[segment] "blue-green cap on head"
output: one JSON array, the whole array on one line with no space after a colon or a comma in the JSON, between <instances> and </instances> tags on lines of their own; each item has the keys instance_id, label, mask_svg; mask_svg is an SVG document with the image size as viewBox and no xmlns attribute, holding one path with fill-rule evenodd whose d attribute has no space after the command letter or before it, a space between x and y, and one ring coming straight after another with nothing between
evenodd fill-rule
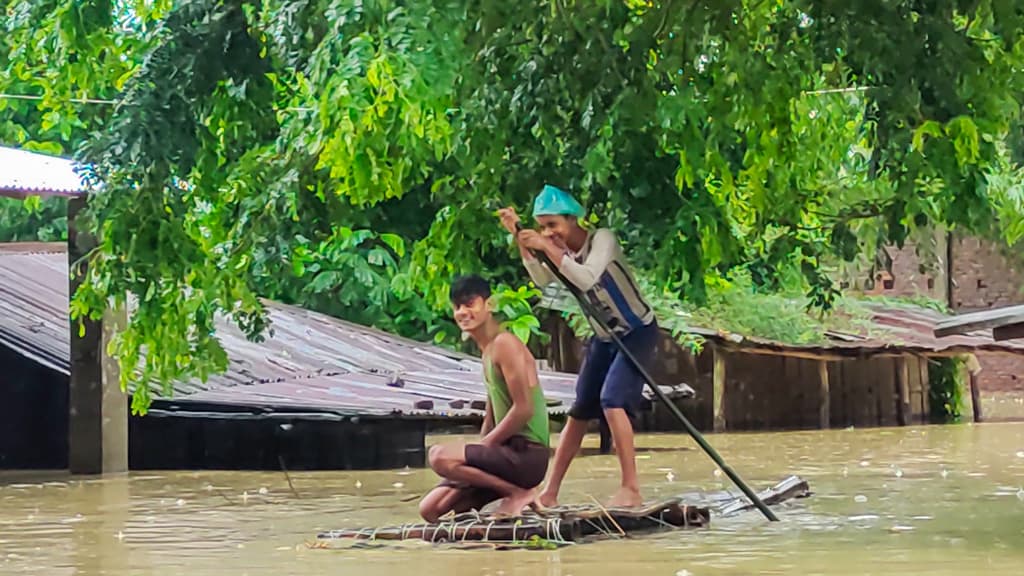
<instances>
[{"instance_id":1,"label":"blue-green cap on head","mask_svg":"<svg viewBox=\"0 0 1024 576\"><path fill-rule=\"evenodd\" d=\"M545 185L541 192L537 196L534 203L533 212L533 217L552 215L573 216L581 219L585 214L584 208L569 194L554 186L549 185Z\"/></svg>"}]
</instances>

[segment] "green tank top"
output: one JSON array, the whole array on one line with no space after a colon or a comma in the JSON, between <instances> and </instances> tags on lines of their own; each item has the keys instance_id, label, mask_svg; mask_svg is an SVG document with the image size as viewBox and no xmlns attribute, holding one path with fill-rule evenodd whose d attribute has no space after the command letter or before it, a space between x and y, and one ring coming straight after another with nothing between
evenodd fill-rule
<instances>
[{"instance_id":1,"label":"green tank top","mask_svg":"<svg viewBox=\"0 0 1024 576\"><path fill-rule=\"evenodd\" d=\"M484 378L496 426L508 413L512 405L512 401L508 389L507 384L499 370L495 370L493 364L489 358L484 358ZM533 415L520 434L530 441L536 442L549 448L549 422L546 401L540 384L532 388Z\"/></svg>"}]
</instances>

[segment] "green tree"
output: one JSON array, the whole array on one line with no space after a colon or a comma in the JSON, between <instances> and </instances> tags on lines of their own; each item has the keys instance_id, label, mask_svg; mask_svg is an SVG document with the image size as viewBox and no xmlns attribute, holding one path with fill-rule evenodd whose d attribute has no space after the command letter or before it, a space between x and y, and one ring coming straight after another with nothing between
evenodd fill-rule
<instances>
[{"instance_id":1,"label":"green tree","mask_svg":"<svg viewBox=\"0 0 1024 576\"><path fill-rule=\"evenodd\" d=\"M139 305L116 345L127 383L203 376L226 365L213 329L216 315L227 314L255 339L267 327L258 296L281 297L408 333L453 338L438 315L446 309L446 283L457 272L485 270L514 287L524 279L492 211L508 203L524 208L545 181L574 190L592 210L592 220L615 228L658 290L698 303L706 301L708 281L742 271L760 289L780 289L794 268L815 305L827 310L838 295L828 272L831 264L935 226L956 227L1015 244L1024 230L1021 173L1010 150L1019 139L1024 57L1024 6L1014 0L908 1L611 0L538 4L467 0L430 2L313 0L182 0L174 2L47 2L47 11L25 0L7 2L3 25L7 46L34 46L6 57L4 91L22 89L54 95L18 112L0 111L0 120L43 142L78 141L77 157L92 165L105 190L92 198L87 220L103 241L91 260L96 272L74 298L75 315L96 315L110 299L138 296ZM69 99L82 94L114 99L118 105L87 115ZM42 87L12 73L23 68L54 86ZM56 128L66 118L78 118L67 138ZM65 78L59 71L72 60L78 72Z\"/></svg>"}]
</instances>

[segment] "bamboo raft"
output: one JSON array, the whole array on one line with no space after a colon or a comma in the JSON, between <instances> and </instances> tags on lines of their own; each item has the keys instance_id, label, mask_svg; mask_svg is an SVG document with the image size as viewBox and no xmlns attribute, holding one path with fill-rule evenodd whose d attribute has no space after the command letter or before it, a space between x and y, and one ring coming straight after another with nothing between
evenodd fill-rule
<instances>
[{"instance_id":1,"label":"bamboo raft","mask_svg":"<svg viewBox=\"0 0 1024 576\"><path fill-rule=\"evenodd\" d=\"M475 511L447 517L438 523L415 523L375 528L332 530L318 535L318 540L391 541L417 540L435 543L482 543L510 545L528 543L541 543L546 548L610 537L625 537L674 530L702 528L709 525L712 515L723 517L732 516L754 508L749 500L730 491L707 493L693 493L631 509L605 508L599 505L562 506L546 510L541 514L531 511L518 517L499 517ZM758 495L769 507L792 499L811 495L807 482L795 476L791 476Z\"/></svg>"}]
</instances>

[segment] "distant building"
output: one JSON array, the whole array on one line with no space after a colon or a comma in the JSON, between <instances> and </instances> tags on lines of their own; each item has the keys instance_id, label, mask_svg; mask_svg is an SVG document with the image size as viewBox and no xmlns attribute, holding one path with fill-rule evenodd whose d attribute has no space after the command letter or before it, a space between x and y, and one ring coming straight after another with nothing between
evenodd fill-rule
<instances>
[{"instance_id":1,"label":"distant building","mask_svg":"<svg viewBox=\"0 0 1024 576\"><path fill-rule=\"evenodd\" d=\"M933 258L924 259L918 255L917 244L908 243L902 248L887 246L881 250L866 280L859 286L849 286L850 290L867 294L900 297L926 296L945 303L954 313L964 313L1024 303L1024 258L1015 261L992 243L972 237L947 236L938 236ZM980 389L989 392L1024 391L1024 358L997 354L978 354L981 370L978 377Z\"/></svg>"}]
</instances>

